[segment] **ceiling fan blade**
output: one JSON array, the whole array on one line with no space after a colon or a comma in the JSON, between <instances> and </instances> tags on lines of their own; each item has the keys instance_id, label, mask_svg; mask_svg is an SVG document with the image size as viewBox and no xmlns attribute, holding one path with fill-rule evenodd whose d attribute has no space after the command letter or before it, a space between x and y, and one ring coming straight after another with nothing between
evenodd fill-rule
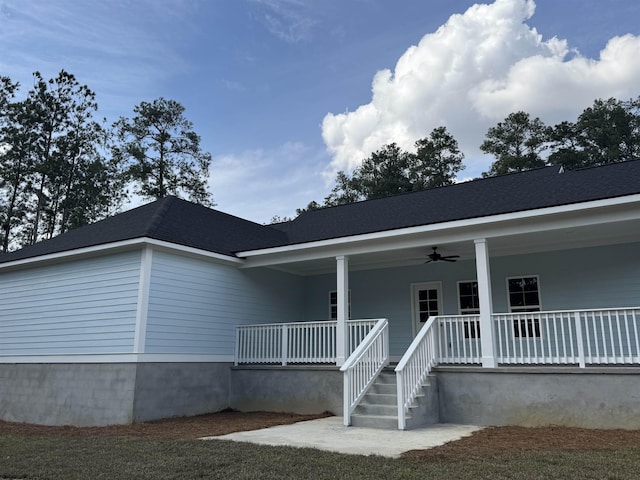
<instances>
[{"instance_id":1,"label":"ceiling fan blade","mask_svg":"<svg viewBox=\"0 0 640 480\"><path fill-rule=\"evenodd\" d=\"M429 260L424 263L427 264L432 262L435 260Z\"/></svg>"},{"instance_id":2,"label":"ceiling fan blade","mask_svg":"<svg viewBox=\"0 0 640 480\"><path fill-rule=\"evenodd\" d=\"M457 261L454 259L452 259L448 257L442 257L441 260L443 261L455 263Z\"/></svg>"},{"instance_id":3,"label":"ceiling fan blade","mask_svg":"<svg viewBox=\"0 0 640 480\"><path fill-rule=\"evenodd\" d=\"M460 256L458 255L448 255L450 256L446 256L440 257L443 259L449 259L460 258Z\"/></svg>"}]
</instances>

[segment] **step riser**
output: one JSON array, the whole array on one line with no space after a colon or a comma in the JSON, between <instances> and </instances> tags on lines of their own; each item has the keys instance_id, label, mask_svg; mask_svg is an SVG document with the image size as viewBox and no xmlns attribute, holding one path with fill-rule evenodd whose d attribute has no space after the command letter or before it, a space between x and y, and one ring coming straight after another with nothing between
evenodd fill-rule
<instances>
[{"instance_id":1,"label":"step riser","mask_svg":"<svg viewBox=\"0 0 640 480\"><path fill-rule=\"evenodd\" d=\"M383 405L363 404L359 404L354 413L354 414L359 415L367 415L390 416L397 416L397 405Z\"/></svg>"},{"instance_id":2,"label":"step riser","mask_svg":"<svg viewBox=\"0 0 640 480\"><path fill-rule=\"evenodd\" d=\"M381 394L370 394L370 393L364 396L363 402L365 403L383 405L397 405L397 395Z\"/></svg>"},{"instance_id":3,"label":"step riser","mask_svg":"<svg viewBox=\"0 0 640 480\"><path fill-rule=\"evenodd\" d=\"M370 393L381 394L385 394L390 395L397 394L397 386L394 384L375 384L370 388Z\"/></svg>"},{"instance_id":4,"label":"step riser","mask_svg":"<svg viewBox=\"0 0 640 480\"><path fill-rule=\"evenodd\" d=\"M353 415L351 421L352 426L361 427L373 428L386 429L397 429L398 425L397 418L363 416Z\"/></svg>"}]
</instances>

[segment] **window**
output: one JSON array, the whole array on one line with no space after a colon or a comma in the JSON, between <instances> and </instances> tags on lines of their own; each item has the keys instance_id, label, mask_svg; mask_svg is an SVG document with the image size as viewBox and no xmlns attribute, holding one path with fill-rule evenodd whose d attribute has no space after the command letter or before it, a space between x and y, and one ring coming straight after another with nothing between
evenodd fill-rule
<instances>
[{"instance_id":1,"label":"window","mask_svg":"<svg viewBox=\"0 0 640 480\"><path fill-rule=\"evenodd\" d=\"M478 284L477 281L462 281L458 283L458 289L459 311L461 315L476 315L480 313L479 306ZM465 321L463 324L465 338L480 338L480 330L479 321Z\"/></svg>"},{"instance_id":2,"label":"window","mask_svg":"<svg viewBox=\"0 0 640 480\"><path fill-rule=\"evenodd\" d=\"M479 306L478 285L477 281L463 281L458 283L459 310L461 315L472 314L479 314Z\"/></svg>"},{"instance_id":3,"label":"window","mask_svg":"<svg viewBox=\"0 0 640 480\"><path fill-rule=\"evenodd\" d=\"M330 291L329 294L329 320L337 320L337 302L338 304L337 295L337 291ZM351 290L349 290L348 295L348 318L351 318Z\"/></svg>"},{"instance_id":4,"label":"window","mask_svg":"<svg viewBox=\"0 0 640 480\"><path fill-rule=\"evenodd\" d=\"M425 289L419 289L417 293L418 295L418 315L420 323L425 323L430 317L439 315L439 309L438 288L427 288Z\"/></svg>"},{"instance_id":5,"label":"window","mask_svg":"<svg viewBox=\"0 0 640 480\"><path fill-rule=\"evenodd\" d=\"M507 279L509 306L511 313L524 312L531 312L540 311L540 306L539 281L538 276L528 276L526 277L512 277ZM514 320L514 335L517 337L540 337L540 323L538 318L528 318L526 319Z\"/></svg>"}]
</instances>

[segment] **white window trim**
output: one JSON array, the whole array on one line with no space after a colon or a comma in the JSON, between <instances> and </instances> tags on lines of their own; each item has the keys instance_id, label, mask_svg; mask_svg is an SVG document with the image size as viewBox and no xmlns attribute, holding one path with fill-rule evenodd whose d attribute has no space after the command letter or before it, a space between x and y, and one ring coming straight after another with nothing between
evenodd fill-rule
<instances>
[{"instance_id":1,"label":"white window trim","mask_svg":"<svg viewBox=\"0 0 640 480\"><path fill-rule=\"evenodd\" d=\"M509 288L509 280L515 279L535 277L537 282L538 300L537 311L542 311L542 300L540 280L539 275L535 274L530 274L526 275L517 275L506 277L506 291L508 304L510 313L518 313L525 314L534 313L531 311L527 311L529 307L525 306L520 309L517 306L515 311L511 304L511 298ZM526 335L521 338L534 340L537 339L543 340L544 335L542 322L538 320L538 331L539 335L528 335L528 330ZM528 329L528 324L524 327Z\"/></svg>"},{"instance_id":2,"label":"white window trim","mask_svg":"<svg viewBox=\"0 0 640 480\"><path fill-rule=\"evenodd\" d=\"M540 284L540 279L538 274L528 274L524 275L515 275L507 277L505 281L507 298L508 307L510 313L528 313L518 309L517 306L515 311L511 305L511 301L509 287L509 281L513 279L528 278L535 277L537 281L538 291L538 307L541 312L542 310L542 298Z\"/></svg>"},{"instance_id":3,"label":"white window trim","mask_svg":"<svg viewBox=\"0 0 640 480\"><path fill-rule=\"evenodd\" d=\"M457 297L458 311L459 315L471 315L473 314L478 315L479 313L479 307L477 308L478 312L471 313L467 313L463 312L463 310L461 306L460 297L460 284L467 283L478 283L477 279L472 279L474 280L463 280L457 281L457 289L456 293Z\"/></svg>"},{"instance_id":4,"label":"white window trim","mask_svg":"<svg viewBox=\"0 0 640 480\"><path fill-rule=\"evenodd\" d=\"M337 290L331 290L328 294L328 318L330 321L334 321L338 319L332 316L332 307L337 307L337 303L336 303L332 303L331 298L331 294L336 294L336 302L337 302ZM351 289L348 289L348 319L352 319L351 312Z\"/></svg>"}]
</instances>

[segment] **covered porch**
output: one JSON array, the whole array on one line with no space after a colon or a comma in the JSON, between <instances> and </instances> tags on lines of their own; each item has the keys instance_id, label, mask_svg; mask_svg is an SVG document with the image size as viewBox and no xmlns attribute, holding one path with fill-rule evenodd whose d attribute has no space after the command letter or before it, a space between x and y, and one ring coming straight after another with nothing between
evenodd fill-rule
<instances>
[{"instance_id":1,"label":"covered porch","mask_svg":"<svg viewBox=\"0 0 640 480\"><path fill-rule=\"evenodd\" d=\"M237 328L236 365L336 365L344 374L344 410L346 421L386 365L396 362L398 428L406 428L403 417L408 415L434 367L479 369L488 372L523 367L551 372L569 369L587 371L591 368L627 368L640 365L640 221L630 205L599 202L589 206L568 206L431 225L252 252L241 252L246 258L245 268L270 267L297 275L304 286L305 300L300 322L276 326L246 325ZM430 261L429 255L437 245L440 254L454 261ZM326 311L336 315L319 321L323 297Z\"/></svg>"}]
</instances>

